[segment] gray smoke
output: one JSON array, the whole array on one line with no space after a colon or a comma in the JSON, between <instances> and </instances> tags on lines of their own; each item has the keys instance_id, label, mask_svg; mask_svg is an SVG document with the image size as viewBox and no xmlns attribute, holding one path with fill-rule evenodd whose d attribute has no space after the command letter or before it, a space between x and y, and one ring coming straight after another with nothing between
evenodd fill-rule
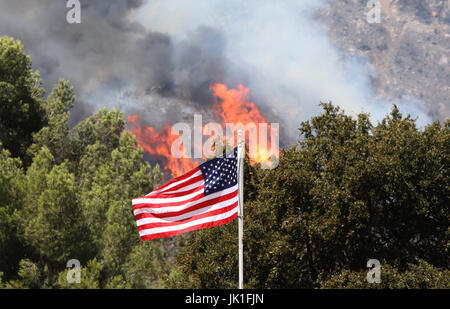
<instances>
[{"instance_id":1,"label":"gray smoke","mask_svg":"<svg viewBox=\"0 0 450 309\"><path fill-rule=\"evenodd\" d=\"M103 106L120 108L128 114L139 113L146 123L159 126L168 121L192 121L192 112L204 113L204 119L210 117L213 98L209 88L212 82L226 83L231 89L240 84L250 88L251 100L259 106L269 121L282 123L281 131L289 133L281 139L295 141L298 124L319 112L318 102L331 100L349 113L370 112L374 119L381 119L390 109L392 103L374 98L370 83L371 67L364 58L343 59L337 50L328 41L326 29L314 19L314 13L327 1L198 0L194 1L172 0L159 1L127 0L104 1L98 0L82 1L81 24L68 24L66 20L66 1L44 0L0 0L0 35L12 36L23 41L27 52L32 56L34 68L39 69L48 91L59 78L69 78L76 88L77 100L72 119L74 123ZM429 121L421 105L414 102L396 102L425 122Z\"/></svg>"}]
</instances>

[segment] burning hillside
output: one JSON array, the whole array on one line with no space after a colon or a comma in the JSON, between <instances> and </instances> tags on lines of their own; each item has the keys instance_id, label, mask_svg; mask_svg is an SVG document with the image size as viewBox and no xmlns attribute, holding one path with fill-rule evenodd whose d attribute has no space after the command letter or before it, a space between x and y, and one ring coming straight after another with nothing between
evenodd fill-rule
<instances>
[{"instance_id":1,"label":"burning hillside","mask_svg":"<svg viewBox=\"0 0 450 309\"><path fill-rule=\"evenodd\" d=\"M249 145L249 155L253 163L257 162L270 164L271 155L275 154L273 149L274 143L278 148L278 127L271 125L261 113L255 103L249 101L249 89L240 84L236 89L228 89L226 85L218 83L213 83L210 88L214 97L213 112L214 117L225 130L219 134L223 139L224 144L237 145L237 129L244 129L246 132L246 144ZM174 177L182 174L195 167L199 163L190 154L190 149L186 149L183 145L181 158L177 158L171 151L174 143L181 135L172 133L172 124L166 123L161 129L157 130L151 126L142 125L139 120L139 115L130 115L128 119L129 128L136 137L139 144L148 155L160 163L165 171L170 173ZM211 138L211 133L207 128L208 124L201 127L201 133ZM203 152L201 160L206 158ZM199 147L199 145L194 145L194 147Z\"/></svg>"}]
</instances>

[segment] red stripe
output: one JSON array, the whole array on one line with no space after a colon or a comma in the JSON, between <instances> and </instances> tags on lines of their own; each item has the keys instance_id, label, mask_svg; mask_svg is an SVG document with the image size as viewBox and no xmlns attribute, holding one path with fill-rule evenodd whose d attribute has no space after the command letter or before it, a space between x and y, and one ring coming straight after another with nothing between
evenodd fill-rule
<instances>
[{"instance_id":1,"label":"red stripe","mask_svg":"<svg viewBox=\"0 0 450 309\"><path fill-rule=\"evenodd\" d=\"M170 193L164 194L166 193L161 193L157 195L150 197L143 197L146 198L160 198L160 199L176 197L184 196L189 194L194 193L198 191L203 190L204 186L204 184L202 184L194 188L186 190L187 191L182 191L174 193Z\"/></svg>"},{"instance_id":2,"label":"red stripe","mask_svg":"<svg viewBox=\"0 0 450 309\"><path fill-rule=\"evenodd\" d=\"M135 219L138 220L140 219L149 217L164 218L176 216L202 208L221 202L231 199L237 196L238 194L238 190L229 193L200 203L191 206L185 209L179 211L173 212L167 212L158 214L152 213L143 213L135 215Z\"/></svg>"},{"instance_id":3,"label":"red stripe","mask_svg":"<svg viewBox=\"0 0 450 309\"><path fill-rule=\"evenodd\" d=\"M199 199L205 196L203 192L202 192L197 195L189 199L180 201L178 202L170 202L157 204L151 203L141 203L133 205L133 210L143 208L157 208L175 206L181 206L185 204Z\"/></svg>"},{"instance_id":4,"label":"red stripe","mask_svg":"<svg viewBox=\"0 0 450 309\"><path fill-rule=\"evenodd\" d=\"M158 193L156 194L163 194L181 189L182 188L197 182L203 180L203 174L201 174L188 180L182 183L171 188Z\"/></svg>"},{"instance_id":5,"label":"red stripe","mask_svg":"<svg viewBox=\"0 0 450 309\"><path fill-rule=\"evenodd\" d=\"M159 208L163 207L180 206L192 202L201 198L205 196L203 192L199 194L194 196L189 199L183 200L176 202L156 203L138 203L133 205L133 210L139 209L142 208ZM226 190L230 188L225 189ZM134 198L133 201L135 200Z\"/></svg>"},{"instance_id":6,"label":"red stripe","mask_svg":"<svg viewBox=\"0 0 450 309\"><path fill-rule=\"evenodd\" d=\"M160 238L178 235L186 232L207 228L209 228L228 223L235 219L237 216L237 211L236 213L229 217L221 220L215 221L210 222L197 225L187 228L174 231L160 233L145 235L140 237L142 242L147 240Z\"/></svg>"},{"instance_id":7,"label":"red stripe","mask_svg":"<svg viewBox=\"0 0 450 309\"><path fill-rule=\"evenodd\" d=\"M165 184L154 190L153 192L162 190L163 189L173 183L176 182L180 181L186 178L187 178L195 173L201 169L198 167L195 168L185 174L171 180ZM150 195L152 193L151 191Z\"/></svg>"},{"instance_id":8,"label":"red stripe","mask_svg":"<svg viewBox=\"0 0 450 309\"><path fill-rule=\"evenodd\" d=\"M170 191L158 192L151 193L151 195L147 195L141 198L166 198L171 197L171 194L174 194L173 196L178 196L176 195L175 194L179 194L178 192L176 193L170 193L168 192L173 192L187 186L203 180L203 175L199 175L199 176L193 178L179 185L175 186L172 188L170 188ZM187 192L188 191L183 191L179 193Z\"/></svg>"},{"instance_id":9,"label":"red stripe","mask_svg":"<svg viewBox=\"0 0 450 309\"><path fill-rule=\"evenodd\" d=\"M198 214L194 216L188 218L170 222L162 222L150 223L138 226L138 231L146 230L148 229L162 227L174 226L187 223L198 220L199 219L208 217L224 213L231 210L237 206L238 202L236 200L236 202L226 207Z\"/></svg>"}]
</instances>

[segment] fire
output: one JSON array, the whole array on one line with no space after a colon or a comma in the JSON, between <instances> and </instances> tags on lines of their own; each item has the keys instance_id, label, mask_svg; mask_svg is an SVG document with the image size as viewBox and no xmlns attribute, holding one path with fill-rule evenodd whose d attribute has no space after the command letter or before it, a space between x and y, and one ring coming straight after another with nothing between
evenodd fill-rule
<instances>
[{"instance_id":1,"label":"fire","mask_svg":"<svg viewBox=\"0 0 450 309\"><path fill-rule=\"evenodd\" d=\"M173 142L179 135L171 135L171 126L166 123L160 131L156 131L153 127L149 126L142 127L139 122L139 115L133 115L128 117L127 121L135 126L129 130L136 136L137 141L144 151L153 157L160 158L163 160L164 169L171 171L172 176L175 177L179 176L196 167L196 163L185 155L183 158L176 158L171 155L171 146Z\"/></svg>"},{"instance_id":2,"label":"fire","mask_svg":"<svg viewBox=\"0 0 450 309\"><path fill-rule=\"evenodd\" d=\"M211 85L211 91L213 92L215 99L213 110L215 115L221 117L224 123L240 123L244 124L253 123L267 123L266 119L261 115L257 107L254 103L248 101L249 93L249 89L241 85L238 85L237 89L232 89L228 90L225 84L215 83Z\"/></svg>"},{"instance_id":3,"label":"fire","mask_svg":"<svg viewBox=\"0 0 450 309\"><path fill-rule=\"evenodd\" d=\"M220 119L224 128L227 123L231 123L236 124L240 123L245 126L254 124L254 133L251 128L246 137L246 143L249 147L251 162L265 162L269 164L272 153L267 149L271 149L269 140L265 146L258 145L258 124L268 122L261 114L256 105L248 100L249 96L249 89L240 84L236 89L228 89L225 84L213 83L210 88L214 96L213 113L216 118ZM142 127L139 122L139 115L133 115L128 117L128 123L133 125L131 132L135 135L138 142L145 152L157 159L161 158L164 168L170 172L175 177L185 173L199 164L187 156L180 158L176 158L171 155L171 148L173 143L180 135L171 135L171 127L168 123L159 131L150 126L146 126ZM272 129L269 124L267 128L267 133L274 132L278 135L278 131ZM236 145L236 135L234 135L234 145Z\"/></svg>"},{"instance_id":4,"label":"fire","mask_svg":"<svg viewBox=\"0 0 450 309\"><path fill-rule=\"evenodd\" d=\"M213 92L215 99L213 110L215 115L223 120L223 124L230 123L240 123L246 126L250 124L256 124L253 128L249 128L250 132L246 139L246 143L249 147L251 161L256 162L270 164L272 153L267 149L271 149L269 140L266 147L259 144L259 137L258 124L263 123L268 123L254 103L249 101L249 89L242 85L238 85L237 89L227 89L226 85L218 83L211 84L211 91ZM278 136L278 130L272 129L269 124L267 128L267 133L274 131ZM236 144L236 136L234 136L234 144Z\"/></svg>"}]
</instances>

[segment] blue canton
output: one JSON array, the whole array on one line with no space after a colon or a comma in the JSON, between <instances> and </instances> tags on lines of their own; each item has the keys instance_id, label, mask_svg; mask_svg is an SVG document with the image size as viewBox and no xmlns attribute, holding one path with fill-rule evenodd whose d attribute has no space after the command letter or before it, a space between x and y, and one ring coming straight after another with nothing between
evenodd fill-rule
<instances>
[{"instance_id":1,"label":"blue canton","mask_svg":"<svg viewBox=\"0 0 450 309\"><path fill-rule=\"evenodd\" d=\"M218 158L213 159L202 164L199 167L202 172L205 181L204 194L205 196L234 186L237 184L237 146L234 150L223 156Z\"/></svg>"}]
</instances>

